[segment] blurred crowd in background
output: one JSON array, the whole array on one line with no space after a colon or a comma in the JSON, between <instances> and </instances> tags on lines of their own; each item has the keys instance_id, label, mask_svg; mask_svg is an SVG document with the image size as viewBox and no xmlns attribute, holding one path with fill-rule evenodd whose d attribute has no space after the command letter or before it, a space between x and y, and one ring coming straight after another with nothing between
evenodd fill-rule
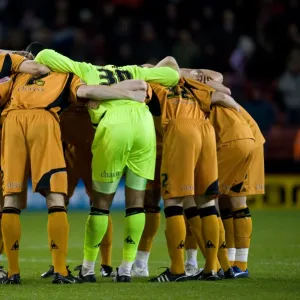
<instances>
[{"instance_id":1,"label":"blurred crowd in background","mask_svg":"<svg viewBox=\"0 0 300 300\"><path fill-rule=\"evenodd\" d=\"M155 63L168 54L176 58L180 66L188 68L209 68L223 73L225 84L231 88L235 99L245 107L258 123L268 140L266 148L267 157L271 159L278 156L283 159L293 157L297 130L300 124L300 0L294 0L175 0L171 1L161 0L87 0L83 1L59 0L0 0L0 49L24 49L30 41L39 41L56 50L78 61L87 61L99 65L108 64L123 65L132 64Z\"/></svg>"}]
</instances>

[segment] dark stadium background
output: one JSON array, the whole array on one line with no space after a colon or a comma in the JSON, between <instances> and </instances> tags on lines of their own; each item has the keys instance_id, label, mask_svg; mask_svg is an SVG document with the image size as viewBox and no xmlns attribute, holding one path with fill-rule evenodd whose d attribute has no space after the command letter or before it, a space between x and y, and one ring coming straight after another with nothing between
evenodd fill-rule
<instances>
[{"instance_id":1,"label":"dark stadium background","mask_svg":"<svg viewBox=\"0 0 300 300\"><path fill-rule=\"evenodd\" d=\"M190 281L185 283L163 284L148 283L146 278L133 278L132 284L111 284L111 278L100 278L100 259L96 265L97 284L53 286L51 280L40 279L40 273L47 271L51 260L47 240L47 210L44 198L38 194L32 194L30 184L28 191L28 209L21 213L22 235L20 243L20 262L22 283L19 287L0 286L0 300L50 299L55 300L67 299L78 300L86 299L133 300L155 299L188 300L200 299L289 300L300 299L300 250L299 222L300 218L300 165L295 158L300 158L300 133L298 151L293 151L300 126L300 0L131 0L0 0L0 49L23 49L32 41L39 41L76 60L92 62L96 64L139 64L147 62L154 63L167 55L173 55L183 67L214 69L223 73L225 84L231 88L234 98L247 109L260 126L267 140L265 145L266 161L266 195L250 199L250 206L253 222L253 230L249 255L250 279L226 280L217 283ZM82 262L85 223L89 210L89 201L81 182L72 198L68 210L68 218L70 226L68 261L71 270ZM114 269L121 263L124 236L124 211L120 210L124 205L124 182L122 182L115 197L112 215L114 231L113 235L112 262ZM165 216L161 210L161 224L153 245L149 262L150 276L157 276L170 262L165 236ZM199 268L204 266L203 256L198 252ZM0 263L7 271L8 263L5 257Z\"/></svg>"},{"instance_id":2,"label":"dark stadium background","mask_svg":"<svg viewBox=\"0 0 300 300\"><path fill-rule=\"evenodd\" d=\"M279 1L275 0L248 1L244 0L202 0L175 0L171 1L157 0L121 0L103 1L89 0L81 1L59 0L35 0L23 1L0 0L0 49L24 49L30 41L40 41L75 60L92 62L96 64L112 64L121 65L130 64L155 63L168 54L174 56L182 67L213 69L224 73L224 81L232 90L234 98L247 109L260 126L267 140L265 147L267 181L265 197L253 200L253 205L260 206L264 204L276 206L284 204L287 208L295 205L300 207L298 192L300 185L298 154L294 151L297 133L300 128L300 4L298 0Z\"/></svg>"}]
</instances>

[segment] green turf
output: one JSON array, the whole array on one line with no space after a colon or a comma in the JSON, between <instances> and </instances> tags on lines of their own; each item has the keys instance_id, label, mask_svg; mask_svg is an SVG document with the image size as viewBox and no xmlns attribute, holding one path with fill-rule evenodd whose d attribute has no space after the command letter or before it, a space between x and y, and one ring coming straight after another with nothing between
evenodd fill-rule
<instances>
[{"instance_id":1,"label":"green turf","mask_svg":"<svg viewBox=\"0 0 300 300\"><path fill-rule=\"evenodd\" d=\"M244 279L215 282L158 283L148 283L143 280L133 280L133 284L124 284L112 283L110 279L103 280L99 276L97 284L65 285L52 285L51 280L40 280L40 273L46 270L51 260L47 245L47 236L46 231L47 213L35 213L23 212L22 217L21 263L22 273L22 286L0 286L0 300L42 299L80 299L84 300L95 299L166 299L283 299L300 299L300 236L299 232L300 216L300 211L254 211L253 216L254 226L252 243L250 255L250 263L251 279ZM82 262L82 244L86 214L69 211L70 227L70 239L69 262L71 269ZM159 267L169 266L169 261L163 231L164 225L163 223L155 242L150 260L150 271L152 275L156 275ZM114 232L113 262L115 267L120 263L123 231L123 214L113 212Z\"/></svg>"}]
</instances>

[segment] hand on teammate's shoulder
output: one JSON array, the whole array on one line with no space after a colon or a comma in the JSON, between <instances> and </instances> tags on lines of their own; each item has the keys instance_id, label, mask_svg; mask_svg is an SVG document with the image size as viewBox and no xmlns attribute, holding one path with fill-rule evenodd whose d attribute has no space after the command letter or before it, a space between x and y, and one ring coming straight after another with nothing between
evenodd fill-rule
<instances>
[{"instance_id":1,"label":"hand on teammate's shoulder","mask_svg":"<svg viewBox=\"0 0 300 300\"><path fill-rule=\"evenodd\" d=\"M213 104L219 104L227 108L231 108L234 109L239 112L240 111L240 107L238 103L229 95L221 92L215 91L217 92L213 92L211 102Z\"/></svg>"},{"instance_id":2,"label":"hand on teammate's shoulder","mask_svg":"<svg viewBox=\"0 0 300 300\"><path fill-rule=\"evenodd\" d=\"M231 95L231 90L227 87L221 83L213 80L211 80L206 83L206 84L211 87L215 89L216 91L224 93L228 95Z\"/></svg>"},{"instance_id":3,"label":"hand on teammate's shoulder","mask_svg":"<svg viewBox=\"0 0 300 300\"><path fill-rule=\"evenodd\" d=\"M140 90L136 91L131 91L132 99L133 100L137 102L144 103L147 95L146 90Z\"/></svg>"}]
</instances>

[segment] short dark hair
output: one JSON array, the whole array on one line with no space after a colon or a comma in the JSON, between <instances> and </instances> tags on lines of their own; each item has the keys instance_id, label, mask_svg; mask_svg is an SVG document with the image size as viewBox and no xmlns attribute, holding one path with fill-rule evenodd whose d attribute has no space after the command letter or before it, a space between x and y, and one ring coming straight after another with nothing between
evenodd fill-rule
<instances>
[{"instance_id":1,"label":"short dark hair","mask_svg":"<svg viewBox=\"0 0 300 300\"><path fill-rule=\"evenodd\" d=\"M46 48L45 45L39 42L32 42L32 43L28 45L25 51L30 52L34 57L37 56L38 53Z\"/></svg>"}]
</instances>

